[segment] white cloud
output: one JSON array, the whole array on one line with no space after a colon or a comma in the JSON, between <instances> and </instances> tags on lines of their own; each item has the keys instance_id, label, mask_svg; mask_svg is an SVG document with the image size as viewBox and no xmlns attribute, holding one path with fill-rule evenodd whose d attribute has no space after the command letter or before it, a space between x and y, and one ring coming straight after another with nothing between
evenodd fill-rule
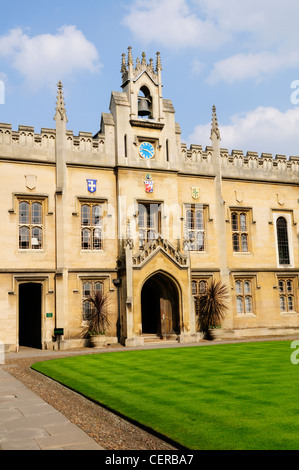
<instances>
[{"instance_id":1,"label":"white cloud","mask_svg":"<svg viewBox=\"0 0 299 470\"><path fill-rule=\"evenodd\" d=\"M145 43L154 42L173 48L190 47L194 47L213 48L219 46L225 39L226 33L221 31L212 21L202 19L192 12L186 0L152 0L152 3L145 0L135 0L131 6L130 11L122 21L135 35L137 39Z\"/></svg>"},{"instance_id":2,"label":"white cloud","mask_svg":"<svg viewBox=\"0 0 299 470\"><path fill-rule=\"evenodd\" d=\"M11 30L8 34L0 37L0 56L8 58L12 64L32 87L38 87L42 85L51 85L58 80L67 77L71 77L77 72L81 70L87 70L92 73L99 70L101 66L99 59L97 50L93 44L86 39L82 32L72 25L61 27L55 35L49 34L44 34L30 37L20 29Z\"/></svg>"},{"instance_id":3,"label":"white cloud","mask_svg":"<svg viewBox=\"0 0 299 470\"><path fill-rule=\"evenodd\" d=\"M233 83L237 81L241 81L251 79L258 81L263 79L266 76L271 75L277 71L290 67L294 67L299 65L299 55L297 51L291 52L288 55L283 52L275 54L265 51L254 54L255 53L241 53L219 61L215 62L213 67L207 79L211 83L222 82Z\"/></svg>"},{"instance_id":4,"label":"white cloud","mask_svg":"<svg viewBox=\"0 0 299 470\"><path fill-rule=\"evenodd\" d=\"M246 79L259 79L266 75L275 73L282 69L299 64L297 49L299 38L298 18L299 14L299 4L297 0L252 0L248 2L237 0L156 0L134 0L123 22L134 34L138 40L144 43L156 42L170 48L184 48L206 50L217 50L223 57L210 57L215 62L210 77L211 82L218 75L231 82ZM227 76L227 66L232 67L233 72Z\"/></svg>"},{"instance_id":5,"label":"white cloud","mask_svg":"<svg viewBox=\"0 0 299 470\"><path fill-rule=\"evenodd\" d=\"M248 151L256 151L260 153L284 154L288 156L293 155L299 155L299 107L292 108L284 112L272 107L259 107L246 113L238 114L232 116L229 124L223 125L219 124L221 139L221 146L230 150L239 149L245 153ZM197 125L189 139L190 143L204 145L202 146L211 145L210 136L211 124Z\"/></svg>"}]
</instances>

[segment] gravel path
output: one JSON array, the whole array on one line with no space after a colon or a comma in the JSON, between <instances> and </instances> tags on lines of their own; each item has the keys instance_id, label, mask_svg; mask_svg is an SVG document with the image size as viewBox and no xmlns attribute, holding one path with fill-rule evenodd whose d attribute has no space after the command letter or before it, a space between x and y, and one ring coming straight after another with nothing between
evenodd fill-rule
<instances>
[{"instance_id":1,"label":"gravel path","mask_svg":"<svg viewBox=\"0 0 299 470\"><path fill-rule=\"evenodd\" d=\"M30 365L36 362L46 360L46 357L29 357L31 358L13 359L8 359L5 363L4 369L19 380L47 403L51 405L84 431L106 450L172 450L176 448L171 445L130 423L102 407L96 404L56 382L31 369Z\"/></svg>"}]
</instances>

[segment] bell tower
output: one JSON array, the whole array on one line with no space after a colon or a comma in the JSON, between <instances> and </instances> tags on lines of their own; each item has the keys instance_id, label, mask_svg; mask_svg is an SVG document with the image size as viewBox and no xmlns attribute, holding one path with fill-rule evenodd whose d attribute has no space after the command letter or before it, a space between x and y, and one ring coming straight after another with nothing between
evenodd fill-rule
<instances>
[{"instance_id":1,"label":"bell tower","mask_svg":"<svg viewBox=\"0 0 299 470\"><path fill-rule=\"evenodd\" d=\"M129 46L127 55L122 53L121 69L122 83L120 92L112 92L110 104L110 112L114 126L115 148L115 165L120 166L126 166L151 169L176 169L180 150L180 132L179 127L175 122L175 111L170 100L163 100L161 74L162 69L160 53L157 51L155 66L153 59L147 60L144 51L142 57L133 62L132 50Z\"/></svg>"},{"instance_id":2,"label":"bell tower","mask_svg":"<svg viewBox=\"0 0 299 470\"><path fill-rule=\"evenodd\" d=\"M122 55L122 65L121 69L122 77L122 89L127 94L131 109L130 117L133 119L139 118L144 119L151 119L159 122L163 122L162 94L161 71L162 69L160 55L158 51L156 55L156 66L154 69L153 58L147 62L145 53L143 51L141 62L139 58L136 59L136 66L134 67L131 47L129 47L128 52L127 63L125 54Z\"/></svg>"}]
</instances>

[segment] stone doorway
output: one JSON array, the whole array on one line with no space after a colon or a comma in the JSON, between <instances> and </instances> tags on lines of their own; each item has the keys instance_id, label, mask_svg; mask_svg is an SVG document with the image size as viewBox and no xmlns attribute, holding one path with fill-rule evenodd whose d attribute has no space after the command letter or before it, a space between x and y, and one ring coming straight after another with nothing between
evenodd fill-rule
<instances>
[{"instance_id":1,"label":"stone doorway","mask_svg":"<svg viewBox=\"0 0 299 470\"><path fill-rule=\"evenodd\" d=\"M41 331L42 327L41 322L42 284L38 283L23 283L19 285L19 345L24 346L41 349L42 348Z\"/></svg>"},{"instance_id":2,"label":"stone doorway","mask_svg":"<svg viewBox=\"0 0 299 470\"><path fill-rule=\"evenodd\" d=\"M148 279L143 286L141 294L142 322L142 334L153 334L165 339L166 339L179 334L179 295L177 287L173 281L167 276L162 273L157 273Z\"/></svg>"}]
</instances>

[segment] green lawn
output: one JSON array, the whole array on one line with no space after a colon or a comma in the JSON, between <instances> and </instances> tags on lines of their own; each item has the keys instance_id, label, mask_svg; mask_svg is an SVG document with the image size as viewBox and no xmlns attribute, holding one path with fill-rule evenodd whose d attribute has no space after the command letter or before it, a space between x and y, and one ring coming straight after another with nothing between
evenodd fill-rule
<instances>
[{"instance_id":1,"label":"green lawn","mask_svg":"<svg viewBox=\"0 0 299 470\"><path fill-rule=\"evenodd\" d=\"M168 437L181 445L190 449L265 449L270 450L299 449L299 365L292 364L290 358L294 350L290 348L291 341L270 341L266 342L230 344L214 344L203 346L131 351L111 352L58 359L36 363L32 368L45 374L90 398Z\"/></svg>"}]
</instances>

